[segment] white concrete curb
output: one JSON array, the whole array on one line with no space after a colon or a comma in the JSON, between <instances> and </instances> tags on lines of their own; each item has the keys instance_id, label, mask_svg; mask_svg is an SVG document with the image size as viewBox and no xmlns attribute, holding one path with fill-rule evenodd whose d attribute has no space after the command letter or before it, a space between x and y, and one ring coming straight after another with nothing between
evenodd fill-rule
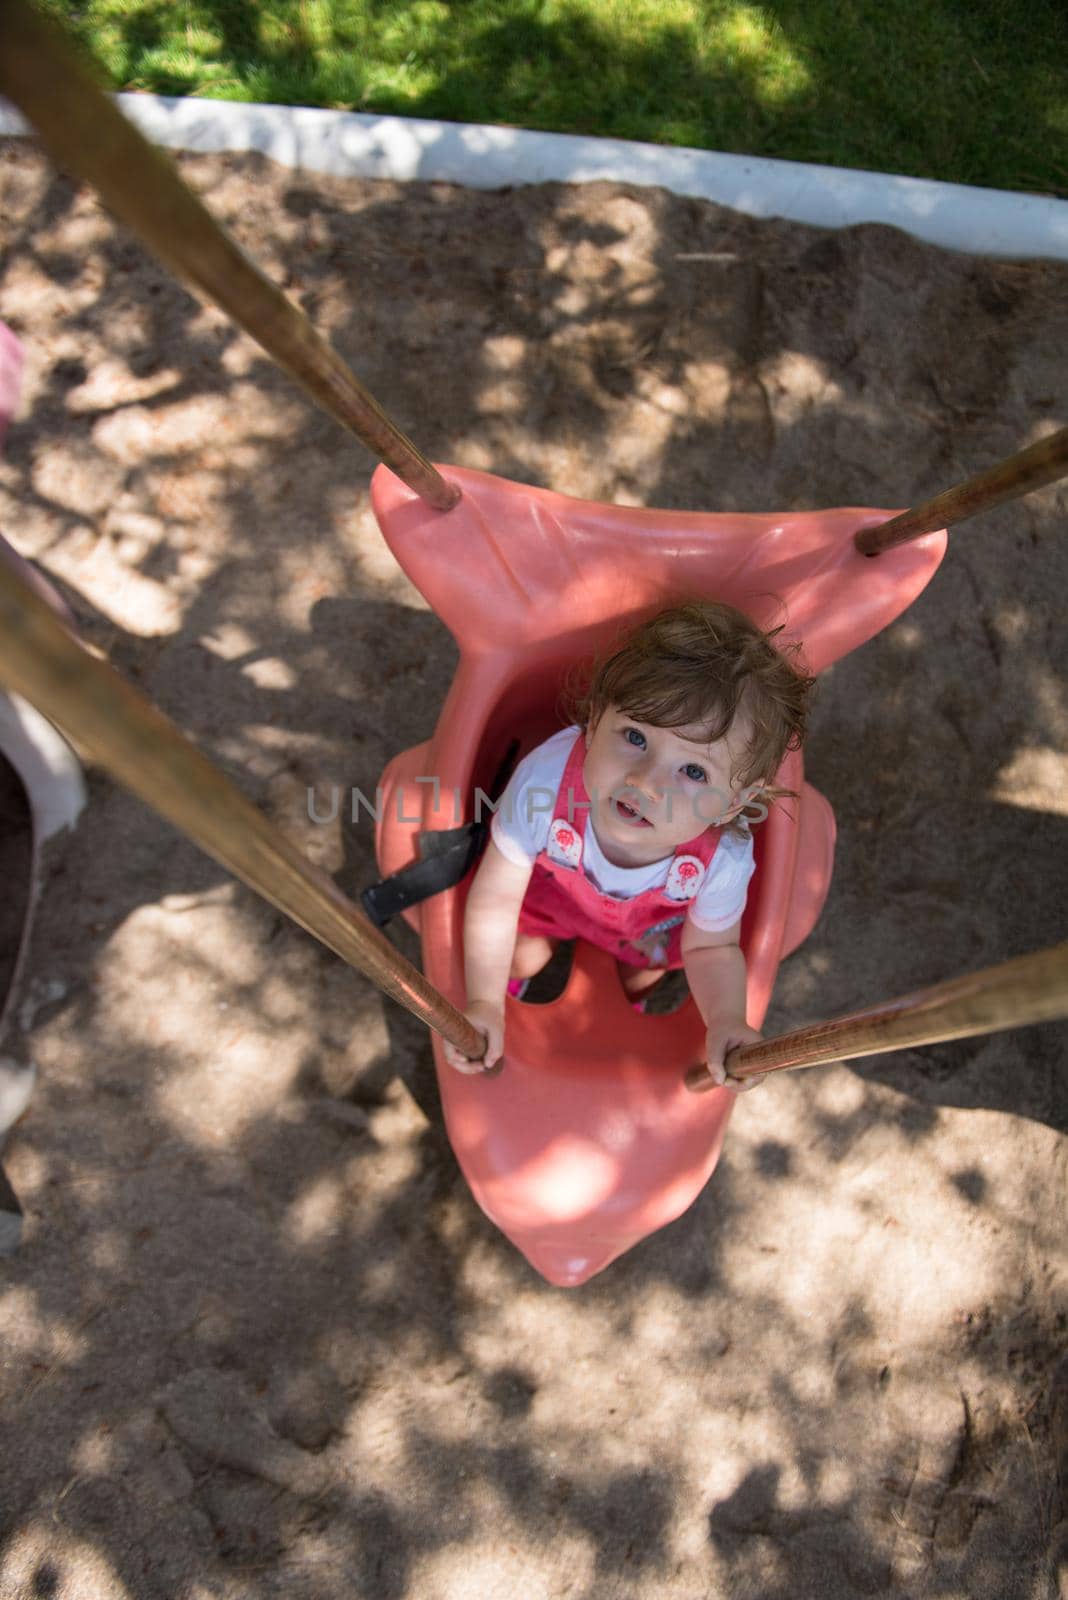
<instances>
[{"instance_id":1,"label":"white concrete curb","mask_svg":"<svg viewBox=\"0 0 1068 1600\"><path fill-rule=\"evenodd\" d=\"M646 144L504 128L311 109L123 93L116 97L125 113L158 145L201 152L258 151L293 169L378 179L439 181L486 189L556 180L575 184L600 179L663 187L676 193L712 201L755 217L778 217L833 229L867 221L891 225L944 248L1005 257L1068 260L1068 200L868 172ZM11 108L0 101L0 133L26 133L25 124Z\"/></svg>"}]
</instances>

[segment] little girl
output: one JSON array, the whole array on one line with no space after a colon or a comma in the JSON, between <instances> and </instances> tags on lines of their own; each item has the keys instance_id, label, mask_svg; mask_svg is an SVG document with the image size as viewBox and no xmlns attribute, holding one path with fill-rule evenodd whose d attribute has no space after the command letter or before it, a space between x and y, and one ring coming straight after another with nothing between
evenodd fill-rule
<instances>
[{"instance_id":1,"label":"little girl","mask_svg":"<svg viewBox=\"0 0 1068 1600\"><path fill-rule=\"evenodd\" d=\"M726 1052L761 1036L745 1023L746 971L738 937L754 860L747 807L756 806L755 822L767 816L766 800L797 794L772 784L786 751L802 744L813 679L771 641L781 628L765 634L741 612L723 603L693 602L662 611L636 630L595 672L588 691L575 705L575 723L547 740L520 761L492 821L491 838L467 899L465 922L466 1016L488 1038L484 1060L474 1063L446 1044L446 1060L463 1073L493 1067L504 1050L504 997L547 964L559 940L583 938L615 954L625 991L635 997L672 968L682 967L707 1029L707 1063L713 1082L724 1084Z\"/></svg>"}]
</instances>

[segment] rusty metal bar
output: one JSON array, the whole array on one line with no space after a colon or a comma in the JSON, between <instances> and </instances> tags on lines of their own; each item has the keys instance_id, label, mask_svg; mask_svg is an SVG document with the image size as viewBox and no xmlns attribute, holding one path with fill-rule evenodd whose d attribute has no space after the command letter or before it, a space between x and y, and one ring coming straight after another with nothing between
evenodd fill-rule
<instances>
[{"instance_id":1,"label":"rusty metal bar","mask_svg":"<svg viewBox=\"0 0 1068 1600\"><path fill-rule=\"evenodd\" d=\"M448 511L460 495L418 451L301 311L258 269L182 180L174 164L130 123L94 81L84 62L59 29L24 0L0 0L0 92L20 108L58 164L91 183L114 214L135 232L172 272L217 304L326 410L436 510Z\"/></svg>"},{"instance_id":2,"label":"rusty metal bar","mask_svg":"<svg viewBox=\"0 0 1068 1600\"><path fill-rule=\"evenodd\" d=\"M0 565L0 682L17 692L68 734L112 775L225 867L473 1060L484 1055L485 1039L390 943L341 892L327 874L315 867L153 703L90 653L19 575Z\"/></svg>"},{"instance_id":3,"label":"rusty metal bar","mask_svg":"<svg viewBox=\"0 0 1068 1600\"><path fill-rule=\"evenodd\" d=\"M730 1051L725 1062L729 1076L742 1080L770 1072L807 1067L1012 1028L1068 1016L1068 946L1067 942L905 995L867 1010L857 1011ZM686 1086L698 1093L714 1087L705 1067L700 1064L686 1074Z\"/></svg>"},{"instance_id":4,"label":"rusty metal bar","mask_svg":"<svg viewBox=\"0 0 1068 1600\"><path fill-rule=\"evenodd\" d=\"M854 537L855 546L861 554L873 556L931 532L946 528L1030 492L1068 474L1068 428L1064 428L928 501L884 523L861 530Z\"/></svg>"}]
</instances>

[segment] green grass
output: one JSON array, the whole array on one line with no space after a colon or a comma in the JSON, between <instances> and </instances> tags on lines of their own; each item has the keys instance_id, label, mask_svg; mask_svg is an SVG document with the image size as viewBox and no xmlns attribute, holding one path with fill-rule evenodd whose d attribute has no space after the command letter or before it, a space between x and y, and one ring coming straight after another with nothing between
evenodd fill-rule
<instances>
[{"instance_id":1,"label":"green grass","mask_svg":"<svg viewBox=\"0 0 1068 1600\"><path fill-rule=\"evenodd\" d=\"M118 89L321 106L612 136L902 173L998 187L1068 195L1068 6L1057 0L846 0L484 0L80 0L45 0L82 37Z\"/></svg>"}]
</instances>

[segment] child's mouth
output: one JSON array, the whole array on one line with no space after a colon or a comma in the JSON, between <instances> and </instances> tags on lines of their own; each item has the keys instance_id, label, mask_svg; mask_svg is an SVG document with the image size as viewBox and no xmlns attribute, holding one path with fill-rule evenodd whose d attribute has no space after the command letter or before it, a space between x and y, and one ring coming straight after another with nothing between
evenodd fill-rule
<instances>
[{"instance_id":1,"label":"child's mouth","mask_svg":"<svg viewBox=\"0 0 1068 1600\"><path fill-rule=\"evenodd\" d=\"M641 816L639 812L621 799L615 799L613 803L617 814L621 820L632 825L647 826L653 826L649 820Z\"/></svg>"}]
</instances>

